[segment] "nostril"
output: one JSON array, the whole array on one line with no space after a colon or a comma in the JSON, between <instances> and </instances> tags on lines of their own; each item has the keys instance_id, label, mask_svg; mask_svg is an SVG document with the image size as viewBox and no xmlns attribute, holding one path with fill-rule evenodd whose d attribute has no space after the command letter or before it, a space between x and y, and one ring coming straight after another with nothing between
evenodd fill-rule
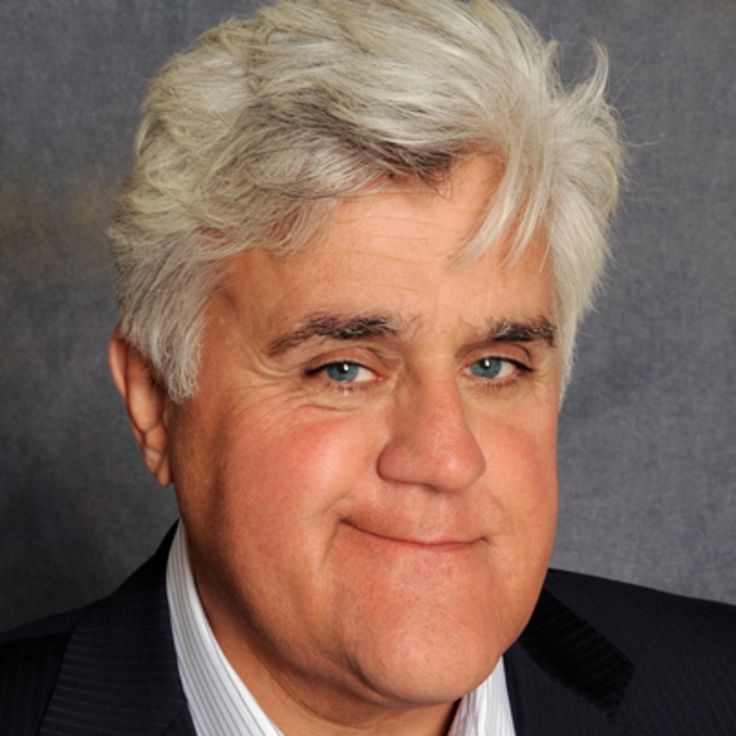
<instances>
[{"instance_id":1,"label":"nostril","mask_svg":"<svg viewBox=\"0 0 736 736\"><path fill-rule=\"evenodd\" d=\"M439 410L436 405L431 412L414 412L413 416L404 423L399 423L379 455L378 464L379 475L389 482L427 486L438 491L453 492L465 490L482 476L486 468L485 456L474 434L457 408L453 411Z\"/></svg>"}]
</instances>

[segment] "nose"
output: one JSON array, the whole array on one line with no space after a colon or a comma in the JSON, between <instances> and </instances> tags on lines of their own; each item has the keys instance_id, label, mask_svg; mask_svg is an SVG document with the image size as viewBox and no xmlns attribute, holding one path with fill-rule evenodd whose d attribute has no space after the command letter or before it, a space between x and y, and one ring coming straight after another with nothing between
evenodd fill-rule
<instances>
[{"instance_id":1,"label":"nose","mask_svg":"<svg viewBox=\"0 0 736 736\"><path fill-rule=\"evenodd\" d=\"M461 396L454 381L446 380L415 387L396 396L390 423L391 433L378 458L378 474L389 482L424 486L437 491L450 492L462 491L471 486L483 473L486 467L485 456L466 418Z\"/></svg>"}]
</instances>

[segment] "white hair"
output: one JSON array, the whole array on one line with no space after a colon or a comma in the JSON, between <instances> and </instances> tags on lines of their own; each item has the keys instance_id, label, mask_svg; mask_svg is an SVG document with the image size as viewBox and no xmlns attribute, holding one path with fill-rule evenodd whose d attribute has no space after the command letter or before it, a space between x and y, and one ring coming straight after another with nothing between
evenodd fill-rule
<instances>
[{"instance_id":1,"label":"white hair","mask_svg":"<svg viewBox=\"0 0 736 736\"><path fill-rule=\"evenodd\" d=\"M555 65L556 45L544 41L523 17L503 3L487 0L280 0L245 19L232 19L204 34L191 49L170 59L153 79L144 102L132 170L121 191L109 230L113 243L122 334L149 360L176 402L195 392L204 306L218 282L219 266L225 258L257 246L284 255L314 241L329 225L342 198L393 175L437 184L461 157L480 151L496 157L503 173L483 222L463 251L473 258L512 232L511 258L520 255L537 232L547 240L558 301L559 340L565 374L570 372L576 326L591 302L606 258L608 217L616 201L623 155L614 115L604 99L607 68L605 53L596 46L596 64L589 79L565 91Z\"/></svg>"}]
</instances>

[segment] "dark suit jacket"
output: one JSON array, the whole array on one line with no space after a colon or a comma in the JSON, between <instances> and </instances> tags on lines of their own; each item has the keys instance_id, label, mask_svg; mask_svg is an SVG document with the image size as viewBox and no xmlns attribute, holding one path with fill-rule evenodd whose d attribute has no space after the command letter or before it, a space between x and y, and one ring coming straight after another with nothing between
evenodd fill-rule
<instances>
[{"instance_id":1,"label":"dark suit jacket","mask_svg":"<svg viewBox=\"0 0 736 736\"><path fill-rule=\"evenodd\" d=\"M587 576L550 571L541 599L526 630L505 656L506 673L517 736L736 736L736 608L679 597ZM152 558L108 598L79 610L57 616L5 635L0 642L0 735L5 736L175 736L195 736L178 675L165 590L165 569L171 533Z\"/></svg>"}]
</instances>

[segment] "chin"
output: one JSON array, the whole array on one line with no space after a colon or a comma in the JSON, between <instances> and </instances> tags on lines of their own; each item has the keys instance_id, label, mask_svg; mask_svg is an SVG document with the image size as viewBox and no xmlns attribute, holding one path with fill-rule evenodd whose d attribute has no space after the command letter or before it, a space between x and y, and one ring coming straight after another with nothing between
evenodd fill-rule
<instances>
[{"instance_id":1,"label":"chin","mask_svg":"<svg viewBox=\"0 0 736 736\"><path fill-rule=\"evenodd\" d=\"M420 661L404 659L398 662L391 656L388 661L379 663L376 672L362 672L372 689L385 700L400 705L421 707L454 702L473 690L490 675L498 661L498 657L471 661L461 654L458 658L443 656L434 656L426 651Z\"/></svg>"},{"instance_id":2,"label":"chin","mask_svg":"<svg viewBox=\"0 0 736 736\"><path fill-rule=\"evenodd\" d=\"M490 622L486 625L479 622L474 626L464 624L417 620L416 613L406 627L401 625L401 615L391 628L374 628L372 635L362 648L363 655L355 663L360 679L386 702L419 706L453 702L472 690L490 675L508 645L501 641Z\"/></svg>"}]
</instances>

